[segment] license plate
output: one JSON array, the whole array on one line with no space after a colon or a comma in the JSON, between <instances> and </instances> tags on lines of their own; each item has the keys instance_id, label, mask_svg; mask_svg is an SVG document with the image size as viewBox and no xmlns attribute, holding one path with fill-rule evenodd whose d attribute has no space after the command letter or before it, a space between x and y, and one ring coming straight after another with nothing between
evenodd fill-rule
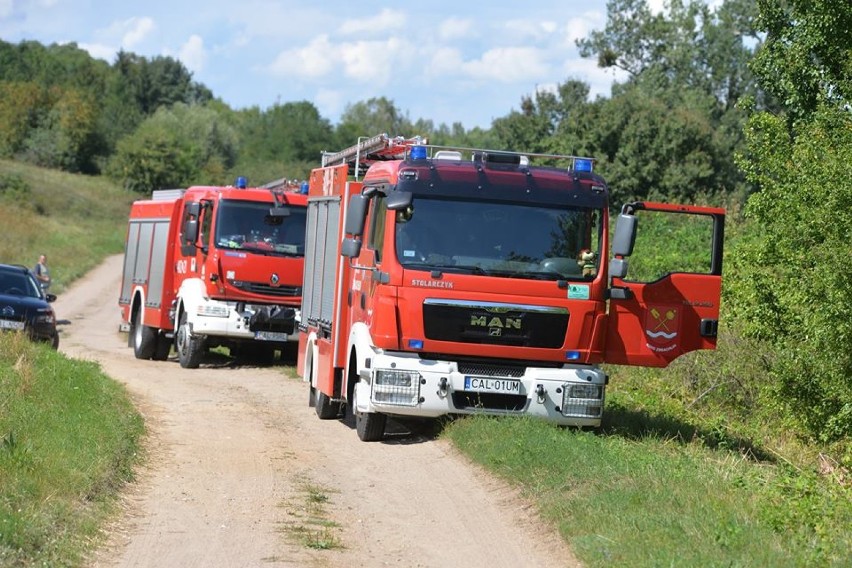
<instances>
[{"instance_id":1,"label":"license plate","mask_svg":"<svg viewBox=\"0 0 852 568\"><path fill-rule=\"evenodd\" d=\"M517 380L476 377L465 376L465 391L507 394L521 394L521 382Z\"/></svg>"},{"instance_id":2,"label":"license plate","mask_svg":"<svg viewBox=\"0 0 852 568\"><path fill-rule=\"evenodd\" d=\"M4 320L0 320L0 329L19 330L23 330L25 326L24 322L16 321Z\"/></svg>"},{"instance_id":3,"label":"license plate","mask_svg":"<svg viewBox=\"0 0 852 568\"><path fill-rule=\"evenodd\" d=\"M266 341L274 341L283 342L287 341L288 337L287 333L280 332L260 331L256 331L255 334L255 338L259 340Z\"/></svg>"}]
</instances>

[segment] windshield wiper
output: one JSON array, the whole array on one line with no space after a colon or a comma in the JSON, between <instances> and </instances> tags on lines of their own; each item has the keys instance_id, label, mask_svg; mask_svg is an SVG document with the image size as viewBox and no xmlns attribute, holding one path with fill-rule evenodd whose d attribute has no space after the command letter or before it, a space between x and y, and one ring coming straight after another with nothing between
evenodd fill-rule
<instances>
[{"instance_id":1,"label":"windshield wiper","mask_svg":"<svg viewBox=\"0 0 852 568\"><path fill-rule=\"evenodd\" d=\"M486 275L491 273L479 266L473 265L461 265L445 264L420 262L408 263L403 264L404 268L411 269L419 269L421 270L473 274Z\"/></svg>"}]
</instances>

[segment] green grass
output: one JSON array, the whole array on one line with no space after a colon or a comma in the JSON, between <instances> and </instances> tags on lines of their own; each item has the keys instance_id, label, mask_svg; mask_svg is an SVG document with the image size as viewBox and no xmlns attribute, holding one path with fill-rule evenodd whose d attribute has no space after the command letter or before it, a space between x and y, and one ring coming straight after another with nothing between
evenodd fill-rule
<instances>
[{"instance_id":1,"label":"green grass","mask_svg":"<svg viewBox=\"0 0 852 568\"><path fill-rule=\"evenodd\" d=\"M0 334L0 489L0 566L74 566L80 564L85 553L98 538L100 525L115 510L117 489L132 477L132 470L143 429L142 419L132 406L123 387L103 374L97 364L68 359L44 345L33 344L19 334Z\"/></svg>"},{"instance_id":2,"label":"green grass","mask_svg":"<svg viewBox=\"0 0 852 568\"><path fill-rule=\"evenodd\" d=\"M699 441L684 441L652 434L633 438L617 433L595 433L563 429L535 420L475 417L453 423L444 433L473 459L514 484L537 505L542 517L555 525L585 566L848 566L852 541L848 529L852 524L852 490L828 485L773 463L754 461L729 450L708 448ZM809 522L819 518L818 527Z\"/></svg>"},{"instance_id":3,"label":"green grass","mask_svg":"<svg viewBox=\"0 0 852 568\"><path fill-rule=\"evenodd\" d=\"M299 499L284 504L291 519L281 525L283 532L293 541L298 543L307 548L318 550L332 550L344 548L339 538L339 525L331 519L328 507L333 504L329 495L332 491L302 478Z\"/></svg>"}]
</instances>

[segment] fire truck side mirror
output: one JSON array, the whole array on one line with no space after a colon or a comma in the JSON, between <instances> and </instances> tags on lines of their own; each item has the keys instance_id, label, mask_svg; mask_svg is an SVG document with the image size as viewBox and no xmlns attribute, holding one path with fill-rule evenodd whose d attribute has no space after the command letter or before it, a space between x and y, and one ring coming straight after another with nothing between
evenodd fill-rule
<instances>
[{"instance_id":1,"label":"fire truck side mirror","mask_svg":"<svg viewBox=\"0 0 852 568\"><path fill-rule=\"evenodd\" d=\"M184 240L186 245L193 245L196 243L198 236L198 221L195 219L186 221L184 231Z\"/></svg>"},{"instance_id":2,"label":"fire truck side mirror","mask_svg":"<svg viewBox=\"0 0 852 568\"><path fill-rule=\"evenodd\" d=\"M350 238L348 237L343 240L341 244L341 255L345 257L352 258L356 258L360 255L361 243L360 239Z\"/></svg>"},{"instance_id":3,"label":"fire truck side mirror","mask_svg":"<svg viewBox=\"0 0 852 568\"><path fill-rule=\"evenodd\" d=\"M387 210L395 210L393 211L405 210L411 206L413 199L413 194L408 191L393 191L388 194L386 201Z\"/></svg>"},{"instance_id":4,"label":"fire truck side mirror","mask_svg":"<svg viewBox=\"0 0 852 568\"><path fill-rule=\"evenodd\" d=\"M620 256L629 256L632 254L635 242L637 226L637 218L633 215L623 213L619 215L616 226L615 233L613 240L612 251L613 255Z\"/></svg>"},{"instance_id":5,"label":"fire truck side mirror","mask_svg":"<svg viewBox=\"0 0 852 568\"><path fill-rule=\"evenodd\" d=\"M349 207L346 214L345 225L345 233L352 235L358 236L362 235L370 198L362 194L357 194L350 197Z\"/></svg>"},{"instance_id":6,"label":"fire truck side mirror","mask_svg":"<svg viewBox=\"0 0 852 568\"><path fill-rule=\"evenodd\" d=\"M609 264L609 276L616 278L622 278L626 277L628 270L628 260L625 258L613 258Z\"/></svg>"}]
</instances>

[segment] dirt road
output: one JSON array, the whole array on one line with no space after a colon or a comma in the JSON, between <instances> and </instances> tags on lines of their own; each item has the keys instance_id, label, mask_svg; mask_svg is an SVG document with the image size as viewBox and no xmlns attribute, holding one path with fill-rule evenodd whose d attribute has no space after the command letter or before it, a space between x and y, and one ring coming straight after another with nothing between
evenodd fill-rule
<instances>
[{"instance_id":1,"label":"dirt road","mask_svg":"<svg viewBox=\"0 0 852 568\"><path fill-rule=\"evenodd\" d=\"M384 443L362 443L342 421L320 421L307 403L307 387L283 366L264 367L238 366L224 359L207 361L197 370L183 370L174 359L165 362L137 361L118 330L119 314L117 304L122 257L113 257L59 297L55 305L61 324L61 350L69 355L100 362L105 372L127 386L150 431L145 441L146 460L133 484L126 488L125 512L108 530L107 543L88 563L95 567L161 567L382 566L429 567L480 566L495 567L577 566L576 562L551 528L543 527L516 493L464 460L447 442L422 435L392 437Z\"/></svg>"}]
</instances>

